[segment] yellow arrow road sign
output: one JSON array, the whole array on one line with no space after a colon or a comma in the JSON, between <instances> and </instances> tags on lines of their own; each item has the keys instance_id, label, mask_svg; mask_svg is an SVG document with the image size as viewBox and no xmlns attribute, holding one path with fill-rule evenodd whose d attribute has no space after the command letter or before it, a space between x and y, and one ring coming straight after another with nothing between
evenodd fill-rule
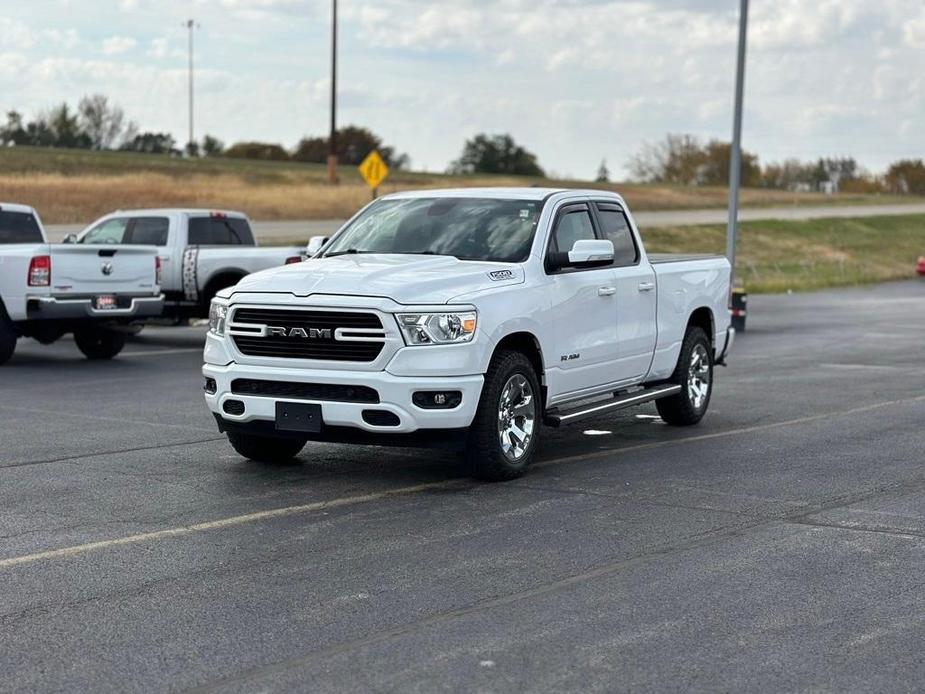
<instances>
[{"instance_id":1,"label":"yellow arrow road sign","mask_svg":"<svg viewBox=\"0 0 925 694\"><path fill-rule=\"evenodd\" d=\"M388 175L389 169L385 162L379 154L377 150L372 150L358 167L361 175L369 187L375 190Z\"/></svg>"}]
</instances>

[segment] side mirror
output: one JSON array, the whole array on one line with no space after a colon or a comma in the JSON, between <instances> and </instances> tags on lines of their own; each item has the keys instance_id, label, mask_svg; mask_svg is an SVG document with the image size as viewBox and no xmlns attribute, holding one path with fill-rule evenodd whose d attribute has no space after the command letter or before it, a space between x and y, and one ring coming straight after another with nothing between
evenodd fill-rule
<instances>
[{"instance_id":1,"label":"side mirror","mask_svg":"<svg viewBox=\"0 0 925 694\"><path fill-rule=\"evenodd\" d=\"M63 242L65 244L76 244L78 241L77 235L73 233L69 233L64 237Z\"/></svg>"},{"instance_id":2,"label":"side mirror","mask_svg":"<svg viewBox=\"0 0 925 694\"><path fill-rule=\"evenodd\" d=\"M547 265L551 271L563 268L581 268L600 267L609 265L613 262L615 253L612 241L597 239L582 239L576 241L569 252L550 253Z\"/></svg>"},{"instance_id":3,"label":"side mirror","mask_svg":"<svg viewBox=\"0 0 925 694\"><path fill-rule=\"evenodd\" d=\"M306 248L306 255L310 258L319 253L330 238L327 236L314 236L310 238Z\"/></svg>"}]
</instances>

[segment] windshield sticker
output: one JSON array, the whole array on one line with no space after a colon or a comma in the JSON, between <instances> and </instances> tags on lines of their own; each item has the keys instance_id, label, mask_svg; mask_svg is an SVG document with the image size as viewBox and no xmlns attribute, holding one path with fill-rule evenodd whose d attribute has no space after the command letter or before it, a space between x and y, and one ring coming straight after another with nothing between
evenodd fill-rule
<instances>
[{"instance_id":1,"label":"windshield sticker","mask_svg":"<svg viewBox=\"0 0 925 694\"><path fill-rule=\"evenodd\" d=\"M514 278L514 274L512 270L500 270L494 271L488 273L489 277L494 281L498 281L512 279Z\"/></svg>"},{"instance_id":2,"label":"windshield sticker","mask_svg":"<svg viewBox=\"0 0 925 694\"><path fill-rule=\"evenodd\" d=\"M521 219L529 219L531 211L532 210L526 209L520 209L519 214Z\"/></svg>"}]
</instances>

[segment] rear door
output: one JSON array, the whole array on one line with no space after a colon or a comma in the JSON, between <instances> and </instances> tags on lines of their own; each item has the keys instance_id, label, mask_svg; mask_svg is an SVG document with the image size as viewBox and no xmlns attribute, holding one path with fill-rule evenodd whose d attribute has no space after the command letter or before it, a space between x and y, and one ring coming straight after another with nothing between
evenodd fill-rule
<instances>
[{"instance_id":1,"label":"rear door","mask_svg":"<svg viewBox=\"0 0 925 694\"><path fill-rule=\"evenodd\" d=\"M644 260L626 215L620 205L610 202L598 201L593 204L603 238L613 241L615 252L613 271L617 291L614 304L617 345L615 372L620 380L642 380L648 372L654 355L657 335L657 303L656 276L650 264Z\"/></svg>"}]
</instances>

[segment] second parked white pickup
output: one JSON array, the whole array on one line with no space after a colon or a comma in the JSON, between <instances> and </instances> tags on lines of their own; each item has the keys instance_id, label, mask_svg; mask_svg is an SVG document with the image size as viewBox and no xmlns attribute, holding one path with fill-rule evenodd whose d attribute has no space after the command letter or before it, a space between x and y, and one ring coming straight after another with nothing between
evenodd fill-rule
<instances>
[{"instance_id":1,"label":"second parked white pickup","mask_svg":"<svg viewBox=\"0 0 925 694\"><path fill-rule=\"evenodd\" d=\"M121 210L98 219L79 234L67 240L82 244L127 244L157 246L162 268L162 289L166 297L164 316L180 318L207 316L211 299L221 289L235 284L246 275L264 269L300 261L301 248L295 247L278 247L258 248L248 218L240 212L191 209L145 209L141 210Z\"/></svg>"}]
</instances>

